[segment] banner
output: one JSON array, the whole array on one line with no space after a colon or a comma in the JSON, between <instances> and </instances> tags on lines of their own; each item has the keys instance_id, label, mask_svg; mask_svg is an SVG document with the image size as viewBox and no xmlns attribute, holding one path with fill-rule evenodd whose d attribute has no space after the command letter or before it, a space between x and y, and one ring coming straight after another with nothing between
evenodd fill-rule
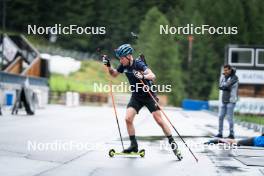
<instances>
[{"instance_id":1,"label":"banner","mask_svg":"<svg viewBox=\"0 0 264 176\"><path fill-rule=\"evenodd\" d=\"M237 69L236 71L236 75L237 75L239 79L239 83L242 84L264 84L264 70L243 70Z\"/></svg>"}]
</instances>

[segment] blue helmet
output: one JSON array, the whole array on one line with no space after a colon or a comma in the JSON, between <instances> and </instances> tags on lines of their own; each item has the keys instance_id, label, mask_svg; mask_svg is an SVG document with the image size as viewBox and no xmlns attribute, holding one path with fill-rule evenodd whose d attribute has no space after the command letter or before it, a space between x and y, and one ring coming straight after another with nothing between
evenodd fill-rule
<instances>
[{"instance_id":1,"label":"blue helmet","mask_svg":"<svg viewBox=\"0 0 264 176\"><path fill-rule=\"evenodd\" d=\"M115 50L115 53L118 58L126 56L133 53L134 49L132 48L130 44L124 44L120 46Z\"/></svg>"}]
</instances>

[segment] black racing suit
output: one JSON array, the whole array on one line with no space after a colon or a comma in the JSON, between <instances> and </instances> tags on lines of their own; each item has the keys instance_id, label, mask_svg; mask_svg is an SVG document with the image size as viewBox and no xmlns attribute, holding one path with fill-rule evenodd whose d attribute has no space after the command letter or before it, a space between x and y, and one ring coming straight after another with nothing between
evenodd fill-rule
<instances>
[{"instance_id":1,"label":"black racing suit","mask_svg":"<svg viewBox=\"0 0 264 176\"><path fill-rule=\"evenodd\" d=\"M159 109L155 102L151 97L145 88L143 91L143 86L139 79L134 76L133 71L139 71L144 72L149 67L140 58L136 58L138 59L134 60L131 66L123 66L121 63L116 70L120 73L125 73L131 87L132 95L129 102L127 106L127 108L131 107L135 109L138 113L143 106L146 106L151 113ZM150 88L153 84L154 83L150 80L143 80L145 84L149 86ZM158 100L156 94L156 92L151 91L152 95Z\"/></svg>"}]
</instances>

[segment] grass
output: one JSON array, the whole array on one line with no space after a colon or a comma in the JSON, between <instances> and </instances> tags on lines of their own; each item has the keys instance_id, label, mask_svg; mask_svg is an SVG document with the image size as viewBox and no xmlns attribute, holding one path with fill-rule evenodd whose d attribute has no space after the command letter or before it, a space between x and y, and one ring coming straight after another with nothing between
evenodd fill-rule
<instances>
[{"instance_id":1,"label":"grass","mask_svg":"<svg viewBox=\"0 0 264 176\"><path fill-rule=\"evenodd\" d=\"M244 115L238 114L234 116L236 120L247 122L252 123L263 125L264 125L264 118L263 116L251 115Z\"/></svg>"},{"instance_id":2,"label":"grass","mask_svg":"<svg viewBox=\"0 0 264 176\"><path fill-rule=\"evenodd\" d=\"M52 74L49 81L51 91L64 92L69 91L73 91L90 93L94 92L94 84L97 83L108 84L109 82L109 78L111 79L113 84L119 84L124 81L126 81L125 77L122 75L116 78L117 79L110 78L104 67L102 63L92 60L88 60L86 61L82 61L81 67L79 71L72 73L68 76L66 76L58 74Z\"/></svg>"}]
</instances>

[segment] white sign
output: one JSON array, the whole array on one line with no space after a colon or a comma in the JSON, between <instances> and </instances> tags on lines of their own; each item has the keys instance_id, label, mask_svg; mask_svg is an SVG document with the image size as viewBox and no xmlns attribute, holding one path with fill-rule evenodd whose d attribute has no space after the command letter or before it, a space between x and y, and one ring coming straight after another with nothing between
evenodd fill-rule
<instances>
[{"instance_id":1,"label":"white sign","mask_svg":"<svg viewBox=\"0 0 264 176\"><path fill-rule=\"evenodd\" d=\"M4 37L4 55L5 57L9 62L13 60L18 50L16 46L8 37Z\"/></svg>"},{"instance_id":2,"label":"white sign","mask_svg":"<svg viewBox=\"0 0 264 176\"><path fill-rule=\"evenodd\" d=\"M239 79L239 83L246 84L264 84L264 70L238 70L240 69L236 70L236 75L237 75Z\"/></svg>"},{"instance_id":3,"label":"white sign","mask_svg":"<svg viewBox=\"0 0 264 176\"><path fill-rule=\"evenodd\" d=\"M242 114L264 114L264 99L262 98L241 98L237 103L235 108L235 112L238 112Z\"/></svg>"}]
</instances>

